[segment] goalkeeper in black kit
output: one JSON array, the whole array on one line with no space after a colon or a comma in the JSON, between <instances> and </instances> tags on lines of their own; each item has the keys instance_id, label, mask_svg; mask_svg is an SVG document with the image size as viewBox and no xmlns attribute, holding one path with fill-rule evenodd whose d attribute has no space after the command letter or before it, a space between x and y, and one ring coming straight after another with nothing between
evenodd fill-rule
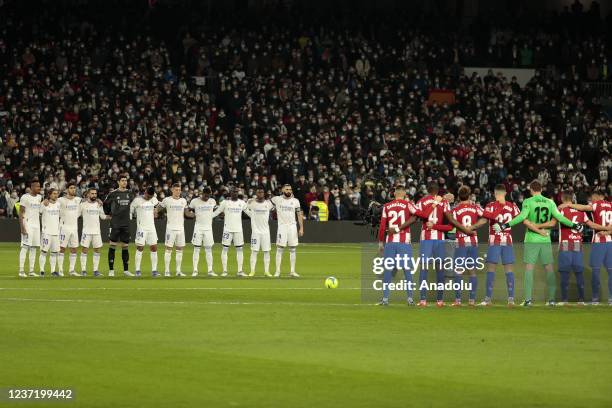
<instances>
[{"instance_id":1,"label":"goalkeeper in black kit","mask_svg":"<svg viewBox=\"0 0 612 408\"><path fill-rule=\"evenodd\" d=\"M118 245L122 246L122 257L124 274L127 276L134 276L129 271L129 253L128 248L130 237L129 229L130 215L130 205L135 196L127 187L128 180L127 176L123 175L119 177L118 188L110 192L104 201L103 205L104 211L107 215L111 215L111 226L109 236L110 249L108 253L109 277L114 277L114 270L115 252Z\"/></svg>"}]
</instances>

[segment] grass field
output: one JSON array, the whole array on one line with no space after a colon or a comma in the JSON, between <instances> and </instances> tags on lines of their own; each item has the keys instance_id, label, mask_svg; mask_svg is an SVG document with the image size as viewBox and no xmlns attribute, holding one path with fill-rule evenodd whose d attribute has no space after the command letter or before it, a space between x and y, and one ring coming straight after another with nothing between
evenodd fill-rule
<instances>
[{"instance_id":1,"label":"grass field","mask_svg":"<svg viewBox=\"0 0 612 408\"><path fill-rule=\"evenodd\" d=\"M362 302L360 287L361 247L357 245L301 245L298 250L299 280L252 278L145 278L138 279L114 278L17 279L18 244L0 244L0 387L74 388L75 398L68 406L91 407L395 407L612 407L609 375L612 364L612 307L514 308L499 306L488 308L410 308L398 302L385 309ZM322 287L325 276L338 276L341 286L334 291ZM191 253L188 248L183 260L185 272L190 272ZM505 296L502 271L498 272L497 291ZM10 403L6 406L42 406L46 403ZM520 298L522 275L517 275L517 291ZM106 271L106 249L101 264ZM219 264L218 247L214 261Z\"/></svg>"}]
</instances>

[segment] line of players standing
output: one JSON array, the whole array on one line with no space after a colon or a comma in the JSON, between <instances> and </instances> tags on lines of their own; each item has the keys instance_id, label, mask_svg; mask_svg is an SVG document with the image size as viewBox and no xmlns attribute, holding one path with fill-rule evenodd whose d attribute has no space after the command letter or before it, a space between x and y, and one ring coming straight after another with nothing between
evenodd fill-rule
<instances>
[{"instance_id":1,"label":"line of players standing","mask_svg":"<svg viewBox=\"0 0 612 408\"><path fill-rule=\"evenodd\" d=\"M164 276L171 277L170 268L173 249L175 254L176 276L186 276L182 271L182 256L185 245L184 218L195 218L193 238L193 265L192 276L198 276L198 268L201 249L205 252L208 276L214 276L212 248L214 243L212 228L212 219L224 213L224 223L221 258L222 270L221 276L227 276L228 250L232 244L235 248L239 277L254 276L259 251L263 252L264 274L269 277L279 277L284 249L288 248L290 263L290 277L299 277L295 270L297 239L303 235L303 219L299 202L293 195L291 185L282 186L282 196L275 196L268 200L263 189L257 190L255 199L241 200L236 189L232 190L229 198L217 204L208 188L203 189L200 196L192 199L190 203L180 196L182 187L176 183L171 189L172 195L158 201L152 188L148 188L141 196L135 196L127 187L127 177L121 177L117 189L110 192L104 201L99 200L96 189L90 188L82 199L76 196L76 185L69 184L62 198L56 189L48 189L45 200L41 195L41 185L36 179L30 183L30 191L20 198L19 216L21 232L21 248L19 258L19 277L26 277L25 264L29 254L29 277L44 276L48 256L51 276L64 276L64 255L69 247L69 274L73 276L86 276L89 247L93 249L93 276L101 276L99 266L102 241L100 220L110 219L111 227L109 235L110 246L108 254L109 276L115 276L114 262L117 249L121 249L124 275L134 276L129 270L129 224L131 219L136 218L136 235L135 276L142 276L141 265L144 248L149 246L153 277L159 276L157 269L157 234L154 220L164 212L167 220L165 238ZM252 230L250 244L251 254L249 275L243 273L243 241L242 212L250 217ZM271 211L276 211L278 222L276 245L276 270L274 276L269 272L271 244L269 221ZM81 246L81 274L76 272L77 247ZM36 253L40 245L39 272L35 273ZM81 240L78 235L78 217L83 219Z\"/></svg>"}]
</instances>

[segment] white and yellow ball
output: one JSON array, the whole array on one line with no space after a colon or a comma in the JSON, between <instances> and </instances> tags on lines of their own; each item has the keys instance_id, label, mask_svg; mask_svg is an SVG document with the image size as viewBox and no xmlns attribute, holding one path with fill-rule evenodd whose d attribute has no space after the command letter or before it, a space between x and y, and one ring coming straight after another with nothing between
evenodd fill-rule
<instances>
[{"instance_id":1,"label":"white and yellow ball","mask_svg":"<svg viewBox=\"0 0 612 408\"><path fill-rule=\"evenodd\" d=\"M337 279L334 277L329 277L325 279L325 284L326 288L330 289L334 289L338 287L338 279Z\"/></svg>"}]
</instances>

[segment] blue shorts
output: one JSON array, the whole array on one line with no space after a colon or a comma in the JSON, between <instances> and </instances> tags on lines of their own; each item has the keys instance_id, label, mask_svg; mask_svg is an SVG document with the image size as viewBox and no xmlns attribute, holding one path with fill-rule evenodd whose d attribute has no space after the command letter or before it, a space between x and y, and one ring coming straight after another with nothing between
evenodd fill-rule
<instances>
[{"instance_id":1,"label":"blue shorts","mask_svg":"<svg viewBox=\"0 0 612 408\"><path fill-rule=\"evenodd\" d=\"M612 242L607 242L605 243L593 243L591 247L590 260L590 264L591 268L596 268L598 269L604 266L608 269L608 268L612 268Z\"/></svg>"},{"instance_id":2,"label":"blue shorts","mask_svg":"<svg viewBox=\"0 0 612 408\"><path fill-rule=\"evenodd\" d=\"M558 270L564 272L568 272L573 270L575 272L583 272L584 268L583 259L583 251L559 251L558 258Z\"/></svg>"},{"instance_id":3,"label":"blue shorts","mask_svg":"<svg viewBox=\"0 0 612 408\"><path fill-rule=\"evenodd\" d=\"M406 254L408 258L412 258L413 254L411 244L407 243L400 243L390 242L384 244L384 252L383 254L384 258L394 258L398 255L403 258ZM411 271L412 262L410 259L407 263L407 269L404 271Z\"/></svg>"},{"instance_id":4,"label":"blue shorts","mask_svg":"<svg viewBox=\"0 0 612 408\"><path fill-rule=\"evenodd\" d=\"M471 263L475 263L476 259L478 256L478 247L476 246L469 246L465 247L456 247L454 251L454 257L455 259L459 258L463 258L467 260Z\"/></svg>"},{"instance_id":5,"label":"blue shorts","mask_svg":"<svg viewBox=\"0 0 612 408\"><path fill-rule=\"evenodd\" d=\"M420 254L422 258L440 258L442 259L446 257L446 253L445 249L446 241L444 240L422 240L420 243Z\"/></svg>"},{"instance_id":6,"label":"blue shorts","mask_svg":"<svg viewBox=\"0 0 612 408\"><path fill-rule=\"evenodd\" d=\"M507 245L490 245L487 250L486 261L488 263L497 264L501 262L504 265L510 264L514 264L515 258L513 250L513 246Z\"/></svg>"}]
</instances>

